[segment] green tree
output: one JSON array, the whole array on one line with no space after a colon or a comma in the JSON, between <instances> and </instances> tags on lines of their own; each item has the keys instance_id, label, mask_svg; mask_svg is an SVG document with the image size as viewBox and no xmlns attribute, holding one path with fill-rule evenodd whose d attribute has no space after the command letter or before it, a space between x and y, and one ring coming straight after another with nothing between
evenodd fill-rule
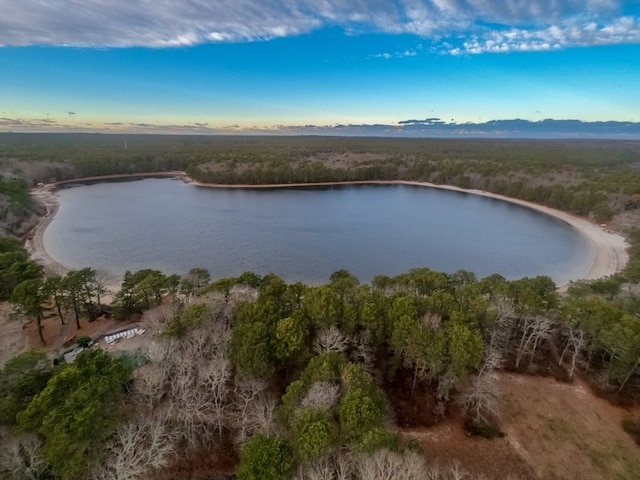
<instances>
[{"instance_id":1,"label":"green tree","mask_svg":"<svg viewBox=\"0 0 640 480\"><path fill-rule=\"evenodd\" d=\"M208 286L211 280L211 276L208 270L201 268L194 268L190 270L185 278L181 279L181 290L188 291L192 295L200 295Z\"/></svg>"},{"instance_id":2,"label":"green tree","mask_svg":"<svg viewBox=\"0 0 640 480\"><path fill-rule=\"evenodd\" d=\"M27 408L32 399L45 388L53 373L51 363L42 352L30 351L19 355L9 360L0 373L0 425L16 425L18 414Z\"/></svg>"},{"instance_id":3,"label":"green tree","mask_svg":"<svg viewBox=\"0 0 640 480\"><path fill-rule=\"evenodd\" d=\"M125 319L133 313L141 313L145 310L160 304L164 296L170 293L176 293L180 285L180 277L176 275L165 276L160 270L144 269L134 273L126 271L120 289L114 297L114 303L117 308L116 316L121 319Z\"/></svg>"},{"instance_id":4,"label":"green tree","mask_svg":"<svg viewBox=\"0 0 640 480\"><path fill-rule=\"evenodd\" d=\"M22 282L15 287L11 296L11 302L25 315L35 318L37 325L39 337L43 345L46 345L42 330L43 329L42 322L46 305L49 300L49 294L42 279L30 279Z\"/></svg>"},{"instance_id":5,"label":"green tree","mask_svg":"<svg viewBox=\"0 0 640 480\"><path fill-rule=\"evenodd\" d=\"M232 333L231 344L231 359L237 369L244 375L259 378L268 378L273 376L276 372L278 368L277 354L275 346L275 332L269 326L262 322L253 322L241 325L235 328Z\"/></svg>"},{"instance_id":6,"label":"green tree","mask_svg":"<svg viewBox=\"0 0 640 480\"><path fill-rule=\"evenodd\" d=\"M285 318L278 321L275 330L275 339L276 353L279 360L282 364L300 365L305 363L308 360L310 353L308 342L309 332L309 328L305 319L302 315L293 315L295 316Z\"/></svg>"},{"instance_id":7,"label":"green tree","mask_svg":"<svg viewBox=\"0 0 640 480\"><path fill-rule=\"evenodd\" d=\"M54 470L64 480L73 480L81 477L93 462L97 462L102 457L101 446L106 439L115 429L122 417L122 400L125 384L131 375L131 369L120 360L111 358L108 354L98 348L80 353L73 364L68 364L61 368L47 384L46 388L36 395L27 408L17 416L19 427L24 430L38 432L44 436L45 440L43 454Z\"/></svg>"},{"instance_id":8,"label":"green tree","mask_svg":"<svg viewBox=\"0 0 640 480\"><path fill-rule=\"evenodd\" d=\"M66 300L68 307L73 311L77 329L81 329L80 318L83 309L85 298L84 274L78 271L70 271L61 279L61 287L64 291L64 297Z\"/></svg>"},{"instance_id":9,"label":"green tree","mask_svg":"<svg viewBox=\"0 0 640 480\"><path fill-rule=\"evenodd\" d=\"M240 461L236 472L239 480L286 480L291 474L294 462L292 449L286 440L277 436L270 437L266 435L259 433L250 438L243 447L240 453Z\"/></svg>"},{"instance_id":10,"label":"green tree","mask_svg":"<svg viewBox=\"0 0 640 480\"><path fill-rule=\"evenodd\" d=\"M292 423L292 444L298 458L304 462L328 453L338 444L337 428L332 416L328 409L308 408L296 412L295 417Z\"/></svg>"},{"instance_id":11,"label":"green tree","mask_svg":"<svg viewBox=\"0 0 640 480\"><path fill-rule=\"evenodd\" d=\"M60 320L63 325L65 324L65 319L62 310L66 303L65 291L62 287L62 277L58 275L54 275L47 278L45 282L45 288L48 293L53 301L57 313Z\"/></svg>"},{"instance_id":12,"label":"green tree","mask_svg":"<svg viewBox=\"0 0 640 480\"><path fill-rule=\"evenodd\" d=\"M163 333L164 336L181 338L187 333L192 330L198 328L203 324L205 317L210 314L210 308L204 304L193 304L184 309L182 312L174 316L168 323Z\"/></svg>"},{"instance_id":13,"label":"green tree","mask_svg":"<svg viewBox=\"0 0 640 480\"><path fill-rule=\"evenodd\" d=\"M20 283L26 280L37 279L42 278L42 267L28 258L27 252L21 247L11 242L3 241L4 245L0 249L0 301L4 301L9 300L14 288Z\"/></svg>"},{"instance_id":14,"label":"green tree","mask_svg":"<svg viewBox=\"0 0 640 480\"><path fill-rule=\"evenodd\" d=\"M362 388L352 388L343 397L339 407L339 415L341 431L349 444L357 447L368 432L375 429L382 428L386 413L386 406L384 395L378 389Z\"/></svg>"}]
</instances>

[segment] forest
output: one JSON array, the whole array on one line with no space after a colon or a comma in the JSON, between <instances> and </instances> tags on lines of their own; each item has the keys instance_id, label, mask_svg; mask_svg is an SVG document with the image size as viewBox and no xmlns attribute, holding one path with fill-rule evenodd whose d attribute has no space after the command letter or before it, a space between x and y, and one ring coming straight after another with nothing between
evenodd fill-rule
<instances>
[{"instance_id":1,"label":"forest","mask_svg":"<svg viewBox=\"0 0 640 480\"><path fill-rule=\"evenodd\" d=\"M451 479L476 478L454 466L432 464L420 443L401 435L405 429L430 427L453 415L462 415L464 432L494 442L503 437L499 372L551 377L568 384L581 377L600 396L616 404L640 405L640 237L636 213L640 207L640 161L637 142L430 140L343 138L182 137L0 134L0 218L7 234L0 240L0 299L10 302L17 318L36 323L42 345L42 321L87 325L108 314L126 325L133 320L147 333L136 349L112 349L101 338L77 337L74 346L82 350L72 363L44 353L38 346L7 361L0 372L0 478L74 480L201 478L276 479ZM248 272L237 278L217 278L199 267L182 276L149 269L127 273L108 306L103 303L107 288L93 268L46 276L17 240L22 225L41 212L27 193L36 183L107 174L175 170L185 170L196 179L218 183L284 183L371 179L423 180L486 190L535 201L616 225L628 236L630 260L624 270L612 277L572 283L563 295L548 276L507 280L499 275L478 278L471 272L443 273L420 267L395 277L379 276L365 285L345 269L333 273L325 285L289 284L273 274L261 276ZM640 442L640 416L630 416L619 426ZM619 478L634 479L640 465L636 458L625 458ZM510 472L509 478L537 478L530 472Z\"/></svg>"},{"instance_id":2,"label":"forest","mask_svg":"<svg viewBox=\"0 0 640 480\"><path fill-rule=\"evenodd\" d=\"M638 168L639 146L637 141L430 139L335 137L186 136L78 134L34 134L0 133L0 169L35 184L85 177L114 174L183 170L196 180L222 184L274 184L377 180L415 180L482 190L543 204L576 214L593 217L598 222L608 221L616 212L640 208L640 172Z\"/></svg>"}]
</instances>

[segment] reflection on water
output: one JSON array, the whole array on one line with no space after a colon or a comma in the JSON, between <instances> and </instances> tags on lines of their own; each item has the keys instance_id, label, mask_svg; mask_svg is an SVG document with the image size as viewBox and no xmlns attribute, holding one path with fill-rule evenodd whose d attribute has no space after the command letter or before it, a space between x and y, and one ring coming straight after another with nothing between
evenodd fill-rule
<instances>
[{"instance_id":1,"label":"reflection on water","mask_svg":"<svg viewBox=\"0 0 640 480\"><path fill-rule=\"evenodd\" d=\"M170 273L184 274L192 267L208 268L214 278L237 275L249 270L261 274L273 272L290 281L324 283L335 270L347 268L365 283L378 274L395 275L420 266L447 272L464 269L476 272L481 277L497 272L508 278L549 274L559 284L585 274L592 255L590 248L577 231L560 221L517 205L468 194L411 186L358 186L323 189L242 190L198 188L174 179L144 179L144 180L73 187L59 192L60 210L44 235L46 248L54 259L72 268L92 267L120 277L128 269L155 268Z\"/></svg>"}]
</instances>

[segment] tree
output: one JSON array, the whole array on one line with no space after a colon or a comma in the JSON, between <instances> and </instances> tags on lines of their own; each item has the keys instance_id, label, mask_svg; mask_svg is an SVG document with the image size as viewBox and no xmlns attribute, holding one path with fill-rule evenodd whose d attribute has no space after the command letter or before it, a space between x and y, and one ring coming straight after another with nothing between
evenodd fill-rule
<instances>
[{"instance_id":1,"label":"tree","mask_svg":"<svg viewBox=\"0 0 640 480\"><path fill-rule=\"evenodd\" d=\"M82 302L91 322L95 321L97 313L93 307L93 299L96 298L96 302L99 307L100 301L100 297L104 292L104 286L97 280L97 272L93 269L88 267L80 270L76 273L77 277L77 281L80 286L80 296Z\"/></svg>"},{"instance_id":2,"label":"tree","mask_svg":"<svg viewBox=\"0 0 640 480\"><path fill-rule=\"evenodd\" d=\"M502 357L494 342L490 342L486 350L484 361L477 375L471 379L466 389L463 390L460 400L465 410L468 425L472 431L482 434L496 432L495 423L498 419L500 411L500 392L496 370L502 367Z\"/></svg>"},{"instance_id":3,"label":"tree","mask_svg":"<svg viewBox=\"0 0 640 480\"><path fill-rule=\"evenodd\" d=\"M349 344L348 339L342 334L338 328L333 325L320 331L319 331L313 341L313 349L318 355L326 352L333 351L340 353L344 353L347 349Z\"/></svg>"},{"instance_id":4,"label":"tree","mask_svg":"<svg viewBox=\"0 0 640 480\"><path fill-rule=\"evenodd\" d=\"M201 294L209 284L211 280L211 276L208 270L201 268L194 268L189 271L187 276L181 279L180 286L180 292L188 299L192 296L196 296Z\"/></svg>"},{"instance_id":5,"label":"tree","mask_svg":"<svg viewBox=\"0 0 640 480\"><path fill-rule=\"evenodd\" d=\"M61 279L61 287L65 292L64 296L67 302L67 306L73 311L77 329L81 329L80 318L85 297L84 274L77 271L70 271Z\"/></svg>"},{"instance_id":6,"label":"tree","mask_svg":"<svg viewBox=\"0 0 640 480\"><path fill-rule=\"evenodd\" d=\"M180 277L176 275L165 276L160 270L144 269L133 273L126 270L123 280L120 291L115 294L114 302L117 307L116 316L121 319L125 319L133 313L140 313L154 306L160 305L164 296L168 294L177 292L180 284Z\"/></svg>"},{"instance_id":7,"label":"tree","mask_svg":"<svg viewBox=\"0 0 640 480\"><path fill-rule=\"evenodd\" d=\"M64 289L62 287L62 277L58 275L54 275L47 278L45 282L45 288L48 293L52 299L58 315L63 326L65 323L64 316L62 312L62 308L64 307L66 300Z\"/></svg>"},{"instance_id":8,"label":"tree","mask_svg":"<svg viewBox=\"0 0 640 480\"><path fill-rule=\"evenodd\" d=\"M42 352L30 351L19 355L9 360L0 373L0 425L17 425L17 414L26 409L33 398L46 387L47 383L53 374L51 363Z\"/></svg>"},{"instance_id":9,"label":"tree","mask_svg":"<svg viewBox=\"0 0 640 480\"><path fill-rule=\"evenodd\" d=\"M423 457L419 454L410 450L403 453L399 453L386 449L379 449L372 453L358 457L357 462L357 468L360 480L415 480L428 478L426 466Z\"/></svg>"},{"instance_id":10,"label":"tree","mask_svg":"<svg viewBox=\"0 0 640 480\"><path fill-rule=\"evenodd\" d=\"M343 305L339 293L329 286L325 285L309 289L302 302L302 309L305 314L317 328L325 328L334 325L341 325Z\"/></svg>"},{"instance_id":11,"label":"tree","mask_svg":"<svg viewBox=\"0 0 640 480\"><path fill-rule=\"evenodd\" d=\"M180 313L176 315L168 322L163 334L163 336L180 338L185 336L190 331L200 327L203 325L205 317L206 316L211 314L209 307L204 304L195 304L187 307Z\"/></svg>"},{"instance_id":12,"label":"tree","mask_svg":"<svg viewBox=\"0 0 640 480\"><path fill-rule=\"evenodd\" d=\"M335 423L330 412L326 409L312 408L307 408L297 412L292 423L292 444L298 458L304 462L328 453L337 445L338 439Z\"/></svg>"},{"instance_id":13,"label":"tree","mask_svg":"<svg viewBox=\"0 0 640 480\"><path fill-rule=\"evenodd\" d=\"M42 445L41 439L37 435L31 434L23 434L12 438L7 438L3 445L3 449L0 453L0 478L8 480L55 480L50 467L42 457L41 449Z\"/></svg>"},{"instance_id":14,"label":"tree","mask_svg":"<svg viewBox=\"0 0 640 480\"><path fill-rule=\"evenodd\" d=\"M478 329L469 326L462 318L465 315L459 314L450 319L445 326L445 331L448 343L448 366L445 376L449 378L453 387L467 374L477 369L483 357L484 343L481 335ZM448 397L448 389L439 384L439 392L444 398Z\"/></svg>"},{"instance_id":15,"label":"tree","mask_svg":"<svg viewBox=\"0 0 640 480\"><path fill-rule=\"evenodd\" d=\"M339 450L330 454L308 461L303 464L299 464L294 476L294 480L351 480L357 477L355 473L355 463L351 453L345 450Z\"/></svg>"},{"instance_id":16,"label":"tree","mask_svg":"<svg viewBox=\"0 0 640 480\"><path fill-rule=\"evenodd\" d=\"M275 330L275 341L276 353L279 360L283 365L300 365L305 363L310 355L310 351L308 343L309 330L305 320L302 315L297 315L285 318L278 321Z\"/></svg>"},{"instance_id":17,"label":"tree","mask_svg":"<svg viewBox=\"0 0 640 480\"><path fill-rule=\"evenodd\" d=\"M19 284L26 280L37 279L42 277L42 267L30 259L28 254L17 241L14 241L7 238L0 238L0 301L4 301L9 300L14 288Z\"/></svg>"},{"instance_id":18,"label":"tree","mask_svg":"<svg viewBox=\"0 0 640 480\"><path fill-rule=\"evenodd\" d=\"M610 357L608 366L608 370L613 379L620 383L618 391L622 391L625 386L634 373L640 369L640 319L634 317L628 314L623 314L615 324L609 326L602 339L605 348Z\"/></svg>"},{"instance_id":19,"label":"tree","mask_svg":"<svg viewBox=\"0 0 640 480\"><path fill-rule=\"evenodd\" d=\"M92 472L91 480L143 480L152 477L154 472L166 467L169 463L171 457L177 450L177 433L167 425L166 418L156 415L145 415L119 425L106 444L107 459Z\"/></svg>"},{"instance_id":20,"label":"tree","mask_svg":"<svg viewBox=\"0 0 640 480\"><path fill-rule=\"evenodd\" d=\"M273 376L277 370L278 363L274 346L274 337L275 333L269 326L262 322L254 322L241 325L235 328L232 333L231 346L231 357L234 364L243 375L259 378L267 378Z\"/></svg>"},{"instance_id":21,"label":"tree","mask_svg":"<svg viewBox=\"0 0 640 480\"><path fill-rule=\"evenodd\" d=\"M63 480L71 480L79 478L86 472L91 463L98 461L101 457L101 448L104 442L117 426L121 417L122 399L125 384L130 377L131 371L121 360L110 358L108 354L99 349L84 351L77 357L74 363L65 365L48 383L45 389L35 396L27 408L18 415L18 424L21 429L41 433L45 439L43 454L54 470Z\"/></svg>"},{"instance_id":22,"label":"tree","mask_svg":"<svg viewBox=\"0 0 640 480\"><path fill-rule=\"evenodd\" d=\"M287 441L280 437L276 436L267 436L263 434L256 434L247 441L240 453L240 461L237 470L237 475L239 480L282 480L288 478L293 467L293 451Z\"/></svg>"},{"instance_id":23,"label":"tree","mask_svg":"<svg viewBox=\"0 0 640 480\"><path fill-rule=\"evenodd\" d=\"M23 281L15 287L11 296L11 302L15 304L21 313L28 316L34 317L36 321L39 337L43 345L46 345L43 333L43 328L42 323L45 307L49 299L49 294L42 279L37 278Z\"/></svg>"},{"instance_id":24,"label":"tree","mask_svg":"<svg viewBox=\"0 0 640 480\"><path fill-rule=\"evenodd\" d=\"M362 450L366 444L365 440L368 432L383 427L383 423L386 413L386 406L384 396L378 389L352 388L343 397L339 407L339 414L341 431L347 440L354 448Z\"/></svg>"}]
</instances>

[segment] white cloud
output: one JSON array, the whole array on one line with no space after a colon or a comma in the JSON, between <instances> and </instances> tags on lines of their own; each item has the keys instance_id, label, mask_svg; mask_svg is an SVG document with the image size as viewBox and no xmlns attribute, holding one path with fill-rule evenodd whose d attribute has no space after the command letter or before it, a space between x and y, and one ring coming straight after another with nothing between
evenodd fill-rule
<instances>
[{"instance_id":1,"label":"white cloud","mask_svg":"<svg viewBox=\"0 0 640 480\"><path fill-rule=\"evenodd\" d=\"M538 29L511 28L503 31L488 31L473 37L456 46L448 45L443 49L444 53L456 55L466 54L497 53L516 51L533 51L554 50L571 47L587 45L604 45L624 43L640 43L640 19L632 17L619 17L606 24L600 24L590 21L581 23L572 19L559 25L553 25Z\"/></svg>"},{"instance_id":2,"label":"white cloud","mask_svg":"<svg viewBox=\"0 0 640 480\"><path fill-rule=\"evenodd\" d=\"M0 45L23 45L44 44L98 47L117 47L140 46L157 48L195 45L202 43L254 41L297 35L325 27L337 26L352 34L366 32L415 34L437 42L459 38L459 43L448 48L442 43L442 51L449 53L475 53L558 48L569 46L639 42L640 17L622 16L623 0L353 0L169 0L7 0L2 2L2 13L0 17Z\"/></svg>"}]
</instances>

